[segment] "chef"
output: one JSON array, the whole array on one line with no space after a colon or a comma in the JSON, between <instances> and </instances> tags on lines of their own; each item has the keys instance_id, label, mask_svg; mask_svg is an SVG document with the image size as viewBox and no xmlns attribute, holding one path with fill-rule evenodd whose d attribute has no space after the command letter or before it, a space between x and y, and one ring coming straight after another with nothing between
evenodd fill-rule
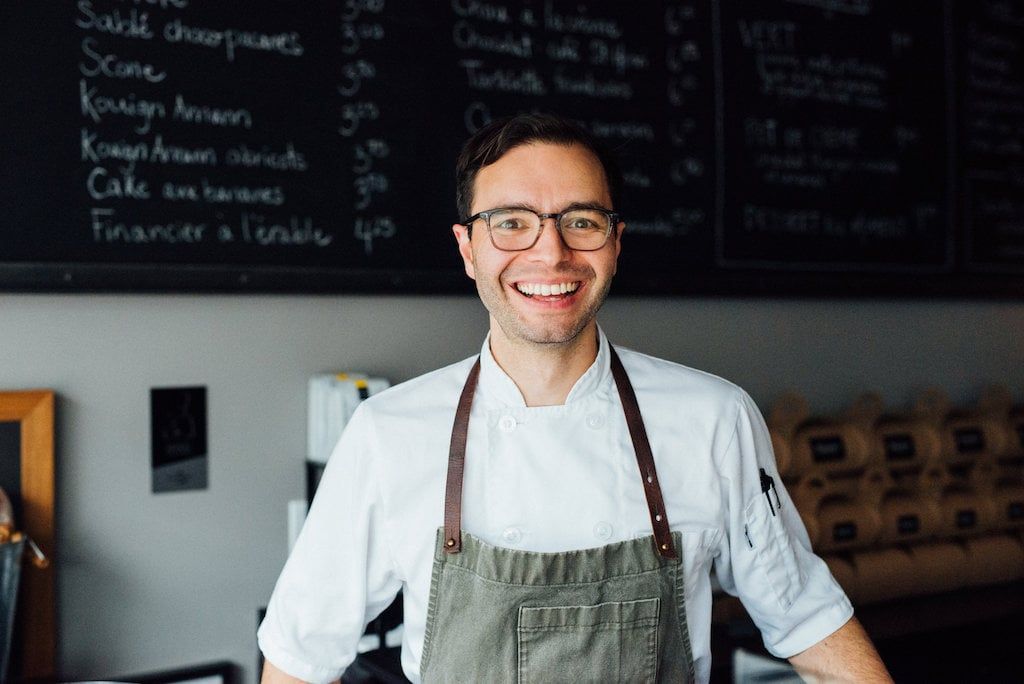
<instances>
[{"instance_id":1,"label":"chef","mask_svg":"<svg viewBox=\"0 0 1024 684\"><path fill-rule=\"evenodd\" d=\"M457 202L461 220L452 228L464 266L490 316L490 328L479 355L393 387L363 402L349 423L326 468L308 518L276 586L258 636L266 660L263 682L335 681L353 660L364 626L404 591L403 671L414 682L640 681L706 682L710 675L711 569L726 592L740 596L770 652L828 680L890 681L884 666L826 565L812 553L804 527L778 476L764 420L745 391L718 377L613 345L595 321L615 274L625 223L615 210L619 184L612 165L585 131L556 115L530 114L492 122L467 141L457 162Z\"/></svg>"}]
</instances>

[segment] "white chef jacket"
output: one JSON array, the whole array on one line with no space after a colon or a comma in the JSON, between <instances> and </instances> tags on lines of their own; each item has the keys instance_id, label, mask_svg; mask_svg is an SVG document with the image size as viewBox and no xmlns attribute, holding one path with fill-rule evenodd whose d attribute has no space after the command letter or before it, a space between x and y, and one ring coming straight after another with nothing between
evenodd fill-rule
<instances>
[{"instance_id":1,"label":"white chef jacket","mask_svg":"<svg viewBox=\"0 0 1024 684\"><path fill-rule=\"evenodd\" d=\"M409 679L418 683L437 527L442 526L449 442L456 405L474 358L470 358L386 390L363 402L347 426L325 470L308 517L275 588L257 638L265 657L286 673L312 683L336 680L356 656L356 645L367 624L389 605L399 588L404 590L403 670ZM636 393L651 445L671 529L681 532L687 621L698 681L710 679L711 566L724 590L739 597L761 631L767 650L781 658L799 653L840 628L853 614L852 606L822 560L811 552L808 536L776 470L767 429L755 404L741 388L713 375L625 349L617 349ZM462 528L493 545L543 552L576 551L653 533L639 470L611 372L608 340L601 331L598 356L560 406L527 407L516 385L496 363L484 341L479 382L472 408L465 463ZM761 489L759 467L775 478L771 508Z\"/></svg>"}]
</instances>

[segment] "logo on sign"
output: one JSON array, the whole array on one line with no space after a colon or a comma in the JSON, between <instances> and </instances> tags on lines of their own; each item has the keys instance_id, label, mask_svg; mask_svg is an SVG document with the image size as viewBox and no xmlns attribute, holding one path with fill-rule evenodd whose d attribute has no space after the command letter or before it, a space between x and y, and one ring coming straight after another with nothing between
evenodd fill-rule
<instances>
[{"instance_id":1,"label":"logo on sign","mask_svg":"<svg viewBox=\"0 0 1024 684\"><path fill-rule=\"evenodd\" d=\"M915 534L920 531L920 520L917 515L909 514L898 517L897 527L898 533L904 535Z\"/></svg>"},{"instance_id":2,"label":"logo on sign","mask_svg":"<svg viewBox=\"0 0 1024 684\"><path fill-rule=\"evenodd\" d=\"M824 462L833 462L845 460L845 446L841 437L837 436L831 436L822 438L811 438L810 445L814 461L819 463Z\"/></svg>"},{"instance_id":3,"label":"logo on sign","mask_svg":"<svg viewBox=\"0 0 1024 684\"><path fill-rule=\"evenodd\" d=\"M981 430L977 428L964 428L955 430L954 434L958 453L964 454L969 453L976 453L985 450L985 441Z\"/></svg>"},{"instance_id":4,"label":"logo on sign","mask_svg":"<svg viewBox=\"0 0 1024 684\"><path fill-rule=\"evenodd\" d=\"M975 527L977 520L976 511L969 509L957 511L956 518L956 527L959 529L967 529Z\"/></svg>"},{"instance_id":5,"label":"logo on sign","mask_svg":"<svg viewBox=\"0 0 1024 684\"><path fill-rule=\"evenodd\" d=\"M915 444L912 436L908 434L895 434L891 435L887 435L884 440L886 459L892 461L913 459L916 454Z\"/></svg>"},{"instance_id":6,"label":"logo on sign","mask_svg":"<svg viewBox=\"0 0 1024 684\"><path fill-rule=\"evenodd\" d=\"M837 523L833 528L833 540L836 542L842 542L854 540L857 536L857 526L855 522L851 521L847 521L845 522Z\"/></svg>"}]
</instances>

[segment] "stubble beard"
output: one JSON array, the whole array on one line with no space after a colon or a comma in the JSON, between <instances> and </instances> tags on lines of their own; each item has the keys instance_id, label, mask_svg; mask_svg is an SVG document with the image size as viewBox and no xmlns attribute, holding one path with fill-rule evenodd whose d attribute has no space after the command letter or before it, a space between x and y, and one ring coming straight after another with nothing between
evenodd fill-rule
<instances>
[{"instance_id":1,"label":"stubble beard","mask_svg":"<svg viewBox=\"0 0 1024 684\"><path fill-rule=\"evenodd\" d=\"M596 316L608 295L611 285L609 278L593 296L588 304L575 319L566 323L558 322L544 323L543 321L535 323L525 320L507 298L489 288L482 287L478 281L478 293L485 306L508 340L534 345L555 346L566 346L575 342ZM593 285L595 280L588 280ZM512 297L520 295L511 293ZM499 288L505 287L499 284Z\"/></svg>"}]
</instances>

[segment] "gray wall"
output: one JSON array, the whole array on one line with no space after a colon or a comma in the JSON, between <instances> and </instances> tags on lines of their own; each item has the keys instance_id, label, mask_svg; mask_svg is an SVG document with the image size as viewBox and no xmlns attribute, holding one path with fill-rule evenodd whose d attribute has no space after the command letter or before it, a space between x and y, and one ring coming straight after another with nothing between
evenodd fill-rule
<instances>
[{"instance_id":1,"label":"gray wall","mask_svg":"<svg viewBox=\"0 0 1024 684\"><path fill-rule=\"evenodd\" d=\"M0 295L0 387L6 389L51 388L59 394L57 418L60 670L67 677L96 678L222 659L236 661L254 678L256 609L265 603L286 554L286 500L303 497L307 377L324 370L364 370L399 381L474 353L487 323L478 301L467 297L82 296ZM985 382L1000 381L1010 386L1018 402L1024 399L1024 304L980 302L885 302L710 299L612 299L601 318L613 341L722 375L747 388L763 409L785 388L799 388L820 411L839 411L862 390L877 389L892 406L903 407L924 386L939 385L958 403L972 402ZM204 492L150 494L148 391L151 386L206 384L209 404L210 487Z\"/></svg>"}]
</instances>

